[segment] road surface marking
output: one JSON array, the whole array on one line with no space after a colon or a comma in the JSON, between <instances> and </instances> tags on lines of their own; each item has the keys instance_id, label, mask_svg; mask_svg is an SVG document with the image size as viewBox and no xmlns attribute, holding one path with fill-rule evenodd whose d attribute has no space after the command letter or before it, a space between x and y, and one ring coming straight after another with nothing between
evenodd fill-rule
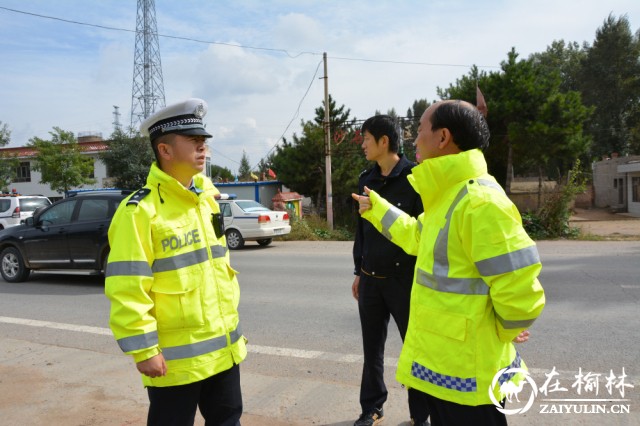
<instances>
[{"instance_id":1,"label":"road surface marking","mask_svg":"<svg viewBox=\"0 0 640 426\"><path fill-rule=\"evenodd\" d=\"M276 347L248 344L247 347L248 352L257 354L279 356L303 359L312 359L345 363L363 364L363 355L335 353L321 351ZM102 335L112 336L111 330L107 328L53 322L0 316L0 323L12 324L61 330L79 332ZM384 357L384 363L388 366L396 366L399 359L391 357ZM544 369L530 368L529 371L534 375L542 375L549 371ZM567 374L570 372L558 372Z\"/></svg>"}]
</instances>

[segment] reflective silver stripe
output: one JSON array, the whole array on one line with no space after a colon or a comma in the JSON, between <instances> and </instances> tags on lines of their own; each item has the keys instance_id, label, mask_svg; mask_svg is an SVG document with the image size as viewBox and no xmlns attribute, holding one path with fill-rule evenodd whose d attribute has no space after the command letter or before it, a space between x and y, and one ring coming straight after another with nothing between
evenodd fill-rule
<instances>
[{"instance_id":1,"label":"reflective silver stripe","mask_svg":"<svg viewBox=\"0 0 640 426\"><path fill-rule=\"evenodd\" d=\"M450 227L451 217L455 208L466 194L468 193L466 186L459 191L451 205L445 217L445 225L439 232L436 241L434 251L434 263L433 270L435 276L442 277L447 277L449 272L448 247L448 236Z\"/></svg>"},{"instance_id":2,"label":"reflective silver stripe","mask_svg":"<svg viewBox=\"0 0 640 426\"><path fill-rule=\"evenodd\" d=\"M433 290L443 292L470 295L489 295L489 288L481 278L455 278L436 276L418 268L415 279L418 284L425 286Z\"/></svg>"},{"instance_id":3,"label":"reflective silver stripe","mask_svg":"<svg viewBox=\"0 0 640 426\"><path fill-rule=\"evenodd\" d=\"M404 212L400 209L394 206L390 206L390 207L384 215L381 221L382 228L381 232L387 239L392 240L391 234L389 230L393 224Z\"/></svg>"},{"instance_id":4,"label":"reflective silver stripe","mask_svg":"<svg viewBox=\"0 0 640 426\"><path fill-rule=\"evenodd\" d=\"M502 274L515 271L541 262L539 256L536 246L532 245L515 251L476 262L476 266L481 274L484 276L489 276Z\"/></svg>"},{"instance_id":5,"label":"reflective silver stripe","mask_svg":"<svg viewBox=\"0 0 640 426\"><path fill-rule=\"evenodd\" d=\"M157 259L153 262L152 269L154 273L170 271L194 265L205 261L208 259L208 255L206 247L194 251L170 257L167 258Z\"/></svg>"},{"instance_id":6,"label":"reflective silver stripe","mask_svg":"<svg viewBox=\"0 0 640 426\"><path fill-rule=\"evenodd\" d=\"M420 233L422 233L423 225L421 221L419 219L418 222L418 228Z\"/></svg>"},{"instance_id":7,"label":"reflective silver stripe","mask_svg":"<svg viewBox=\"0 0 640 426\"><path fill-rule=\"evenodd\" d=\"M151 277L153 276L152 271L147 262L143 261L117 261L108 263L106 270L106 277L119 276L144 276Z\"/></svg>"},{"instance_id":8,"label":"reflective silver stripe","mask_svg":"<svg viewBox=\"0 0 640 426\"><path fill-rule=\"evenodd\" d=\"M158 345L158 335L157 331L147 333L123 338L117 340L117 342L123 352L127 352L149 348Z\"/></svg>"},{"instance_id":9,"label":"reflective silver stripe","mask_svg":"<svg viewBox=\"0 0 640 426\"><path fill-rule=\"evenodd\" d=\"M525 328L530 327L534 323L535 319L525 320L506 320L501 317L496 313L496 317L502 326L506 329L514 329Z\"/></svg>"},{"instance_id":10,"label":"reflective silver stripe","mask_svg":"<svg viewBox=\"0 0 640 426\"><path fill-rule=\"evenodd\" d=\"M217 245L215 246L211 246L212 257L215 258L225 257L227 251L228 250L226 246Z\"/></svg>"},{"instance_id":11,"label":"reflective silver stripe","mask_svg":"<svg viewBox=\"0 0 640 426\"><path fill-rule=\"evenodd\" d=\"M480 185L490 187L502 193L502 194L506 195L506 194L503 188L497 183L489 180L483 179L479 179L477 180Z\"/></svg>"},{"instance_id":12,"label":"reflective silver stripe","mask_svg":"<svg viewBox=\"0 0 640 426\"><path fill-rule=\"evenodd\" d=\"M240 325L239 323L236 329L230 333L230 338L231 344L233 344L239 340L242 335L242 331L241 330Z\"/></svg>"},{"instance_id":13,"label":"reflective silver stripe","mask_svg":"<svg viewBox=\"0 0 640 426\"><path fill-rule=\"evenodd\" d=\"M162 348L163 357L167 360L172 360L190 358L213 352L226 347L227 345L227 339L225 334L208 340L187 345ZM230 333L231 344L235 343L240 338L241 334L238 328Z\"/></svg>"}]
</instances>

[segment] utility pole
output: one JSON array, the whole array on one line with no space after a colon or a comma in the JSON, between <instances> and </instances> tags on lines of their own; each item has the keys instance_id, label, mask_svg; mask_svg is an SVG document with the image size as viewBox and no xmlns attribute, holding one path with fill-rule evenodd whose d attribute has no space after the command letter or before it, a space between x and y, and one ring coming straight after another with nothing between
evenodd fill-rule
<instances>
[{"instance_id":1,"label":"utility pole","mask_svg":"<svg viewBox=\"0 0 640 426\"><path fill-rule=\"evenodd\" d=\"M156 19L155 8L155 0L137 0L137 12L135 46L131 116L131 128L135 129L143 121L157 110L165 107L165 99Z\"/></svg>"},{"instance_id":2,"label":"utility pole","mask_svg":"<svg viewBox=\"0 0 640 426\"><path fill-rule=\"evenodd\" d=\"M326 51L323 53L324 71L324 91L325 115L324 124L325 146L325 166L326 188L326 205L327 223L330 230L334 230L333 223L333 213L332 190L331 163L330 125L330 109L328 91L327 57Z\"/></svg>"}]
</instances>

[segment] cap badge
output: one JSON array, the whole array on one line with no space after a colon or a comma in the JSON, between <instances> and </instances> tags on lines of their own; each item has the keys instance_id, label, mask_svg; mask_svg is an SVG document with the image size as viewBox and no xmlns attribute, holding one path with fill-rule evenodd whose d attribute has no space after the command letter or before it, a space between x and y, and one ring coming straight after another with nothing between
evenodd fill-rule
<instances>
[{"instance_id":1,"label":"cap badge","mask_svg":"<svg viewBox=\"0 0 640 426\"><path fill-rule=\"evenodd\" d=\"M194 112L194 114L197 118L202 119L205 114L205 108L203 103L199 103Z\"/></svg>"}]
</instances>

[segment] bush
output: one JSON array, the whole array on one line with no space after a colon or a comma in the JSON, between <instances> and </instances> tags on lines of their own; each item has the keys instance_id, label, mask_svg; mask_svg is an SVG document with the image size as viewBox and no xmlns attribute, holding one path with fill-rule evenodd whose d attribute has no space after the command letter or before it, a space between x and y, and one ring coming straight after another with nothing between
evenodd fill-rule
<instances>
[{"instance_id":1,"label":"bush","mask_svg":"<svg viewBox=\"0 0 640 426\"><path fill-rule=\"evenodd\" d=\"M580 169L580 162L576 160L576 163L571 170L566 184L558 186L545 200L543 204L536 213L528 212L522 215L523 224L525 229L533 239L558 238L576 238L580 233L579 228L573 228L569 226L569 221L571 214L571 204L577 195L585 191L585 177L583 173Z\"/></svg>"},{"instance_id":2,"label":"bush","mask_svg":"<svg viewBox=\"0 0 640 426\"><path fill-rule=\"evenodd\" d=\"M281 239L290 241L297 240L316 241L325 240L348 241L353 240L353 234L346 229L342 228L337 228L332 231L328 229L327 223L325 219L313 214L300 218L295 215L290 215L290 222L292 229L288 235L282 237Z\"/></svg>"}]
</instances>

